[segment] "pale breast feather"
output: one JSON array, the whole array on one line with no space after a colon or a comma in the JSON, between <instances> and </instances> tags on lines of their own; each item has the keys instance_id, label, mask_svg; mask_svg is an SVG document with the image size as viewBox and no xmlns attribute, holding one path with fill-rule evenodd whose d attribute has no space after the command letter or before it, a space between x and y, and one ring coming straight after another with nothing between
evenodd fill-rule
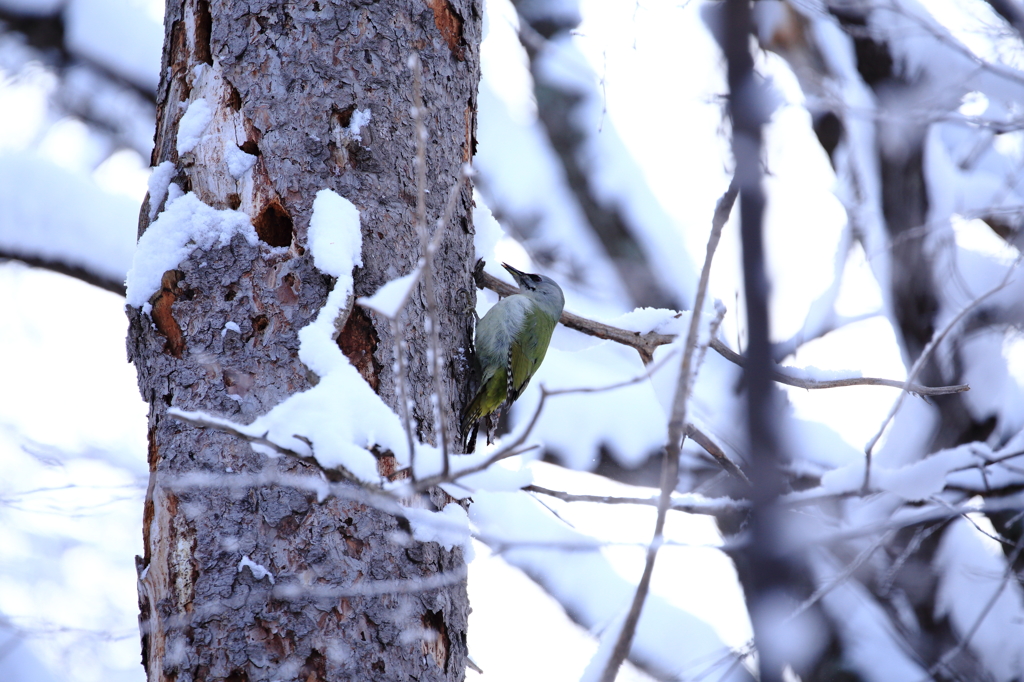
<instances>
[{"instance_id":1,"label":"pale breast feather","mask_svg":"<svg viewBox=\"0 0 1024 682\"><path fill-rule=\"evenodd\" d=\"M513 339L521 328L527 313L534 304L524 296L516 294L499 300L478 323L476 332L477 340L476 346L481 355L481 364L486 368L490 366L504 366L507 361L507 355ZM489 349L494 357L484 357L483 349Z\"/></svg>"}]
</instances>

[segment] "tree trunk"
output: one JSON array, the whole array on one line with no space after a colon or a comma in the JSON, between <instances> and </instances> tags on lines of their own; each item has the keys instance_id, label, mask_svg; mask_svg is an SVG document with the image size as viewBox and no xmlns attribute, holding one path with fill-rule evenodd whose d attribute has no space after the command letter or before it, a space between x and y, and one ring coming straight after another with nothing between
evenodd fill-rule
<instances>
[{"instance_id":1,"label":"tree trunk","mask_svg":"<svg viewBox=\"0 0 1024 682\"><path fill-rule=\"evenodd\" d=\"M417 198L411 54L421 55L427 132L427 212L431 220L440 215L461 164L469 161L474 150L481 8L476 0L396 0L389 2L168 0L154 163L173 162L175 183L215 209L239 209L251 219L260 240L255 246L238 237L226 246L194 251L163 277L162 289L151 298L152 311L129 307L128 357L136 365L141 393L149 403L149 483L144 520L145 556L138 560L143 660L149 680L454 680L464 678L468 606L461 549L448 551L434 543L395 543L398 518L338 495L321 501L301 485L290 485L285 476L320 476L317 466L289 458L269 459L233 435L192 427L167 416L170 405L249 423L289 396L314 386L318 378L298 360L298 331L315 318L333 283L315 267L307 246L307 230L315 192L328 187L355 204L361 214L363 267L355 271L355 296L370 295L386 282L411 271L421 255L416 225ZM462 349L470 347L472 324L461 289L472 293L471 191L463 186L436 258L434 277L440 330L446 428L455 435L467 369ZM394 341L389 320L353 307L337 339L340 348L384 401L397 411ZM416 433L423 441L436 441L425 325L426 303L422 284L406 307L408 383ZM213 117L194 148L179 155L179 122L190 104L205 98ZM250 171L237 172L238 150L257 157ZM140 217L140 236L151 222L148 198ZM418 584L433 577L434 590Z\"/></svg>"}]
</instances>

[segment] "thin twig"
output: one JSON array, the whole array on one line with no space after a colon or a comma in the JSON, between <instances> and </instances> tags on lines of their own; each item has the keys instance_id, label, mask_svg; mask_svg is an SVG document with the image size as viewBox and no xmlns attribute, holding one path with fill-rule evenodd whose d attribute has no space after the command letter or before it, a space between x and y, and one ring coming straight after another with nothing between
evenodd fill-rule
<instances>
[{"instance_id":1,"label":"thin twig","mask_svg":"<svg viewBox=\"0 0 1024 682\"><path fill-rule=\"evenodd\" d=\"M739 467L726 454L723 449L706 434L691 423L687 423L685 434L712 456L723 468L726 471L734 477L746 483L748 486L752 484L749 479Z\"/></svg>"},{"instance_id":2,"label":"thin twig","mask_svg":"<svg viewBox=\"0 0 1024 682\"><path fill-rule=\"evenodd\" d=\"M869 559L877 550L885 545L896 534L896 530L891 530L879 538L864 550L847 566L827 583L820 586L790 614L786 618L784 622L790 622L809 609L826 595L851 577L861 565Z\"/></svg>"},{"instance_id":3,"label":"thin twig","mask_svg":"<svg viewBox=\"0 0 1024 682\"><path fill-rule=\"evenodd\" d=\"M483 471L497 462L538 449L541 445L536 444L522 447L508 447L502 449L480 464L443 474L423 479L413 488L418 492L423 492L432 487L445 483L452 483L457 484L462 477Z\"/></svg>"},{"instance_id":4,"label":"thin twig","mask_svg":"<svg viewBox=\"0 0 1024 682\"><path fill-rule=\"evenodd\" d=\"M433 278L433 251L430 247L432 242L427 233L426 188L426 146L427 136L424 105L422 97L422 66L418 54L414 52L409 59L409 65L413 72L413 116L415 124L416 148L417 215L417 229L420 236L422 257L424 261L423 282L429 328L431 373L434 384L434 393L431 397L431 408L441 448L444 475L449 472L448 426L442 405L446 404L444 383L441 376L441 364L439 321ZM444 235L444 226L438 226L434 232ZM440 239L437 233L434 238Z\"/></svg>"},{"instance_id":5,"label":"thin twig","mask_svg":"<svg viewBox=\"0 0 1024 682\"><path fill-rule=\"evenodd\" d=\"M224 419L219 419L196 413L189 413L173 408L167 414L178 420L200 428L212 429L233 435L247 442L267 447L280 455L294 458L316 468L332 483L343 480L354 483L366 490L367 494L381 498L376 502L366 501L394 515L401 515L399 502L411 493L422 493L442 483L457 483L460 478L486 469L497 462L536 449L537 445L522 447L537 423L548 394L541 385L541 399L529 423L516 439L496 452L483 463L454 472L448 472L425 478L410 486L404 486L392 492L381 490L378 486L358 478L342 466L328 469L318 462L315 455L305 455L270 440L266 435L254 435L246 431L244 426ZM307 486L320 492L321 485ZM294 437L305 439L300 434Z\"/></svg>"},{"instance_id":6,"label":"thin twig","mask_svg":"<svg viewBox=\"0 0 1024 682\"><path fill-rule=\"evenodd\" d=\"M896 579L896 575L902 568L912 555L916 553L922 543L944 524L934 524L930 526L923 526L916 529L914 534L903 550L892 563L884 579L880 583L878 591L880 595L885 596L889 594Z\"/></svg>"},{"instance_id":7,"label":"thin twig","mask_svg":"<svg viewBox=\"0 0 1024 682\"><path fill-rule=\"evenodd\" d=\"M265 433L261 436L251 434L245 431L243 425L236 425L228 421L202 416L197 413L187 413L177 409L173 408L167 411L168 416L197 427L210 429L233 435L247 442L269 448L280 455L291 457L310 465L321 471L330 478L333 472L334 479L343 479L363 485L366 484L346 469L340 466L329 470L324 468L316 459L315 455L304 455L294 450L285 447L267 438Z\"/></svg>"},{"instance_id":8,"label":"thin twig","mask_svg":"<svg viewBox=\"0 0 1024 682\"><path fill-rule=\"evenodd\" d=\"M783 368L778 367L772 371L772 378L775 382L809 390L813 390L853 386L884 386L898 388L915 395L930 396L954 394L970 390L970 386L966 384L949 386L929 387L903 381L892 380L868 377L855 377L827 380L818 380L796 377L786 373ZM726 359L741 367L746 367L746 358L727 347L724 343L717 339L712 339L710 347Z\"/></svg>"},{"instance_id":9,"label":"thin twig","mask_svg":"<svg viewBox=\"0 0 1024 682\"><path fill-rule=\"evenodd\" d=\"M687 404L692 384L691 367L697 348L700 323L713 258L722 232L738 193L738 183L734 177L724 195L719 199L713 218L703 266L695 297L668 429L668 436L663 459L661 487L657 518L651 543L648 547L644 571L637 586L633 601L620 630L615 644L600 678L601 682L613 682L631 647L639 619L648 593L658 551L663 541L663 531L673 492L678 482L679 460L686 424Z\"/></svg>"},{"instance_id":10,"label":"thin twig","mask_svg":"<svg viewBox=\"0 0 1024 682\"><path fill-rule=\"evenodd\" d=\"M439 475L422 479L417 486L417 490L423 490L442 483L451 482L457 482L457 478L482 471L497 462L534 449L539 446L521 447L532 431L536 424L549 394L543 385L540 385L541 398L526 428L510 443L502 447L484 462L478 465L461 470L453 474L447 471Z\"/></svg>"},{"instance_id":11,"label":"thin twig","mask_svg":"<svg viewBox=\"0 0 1024 682\"><path fill-rule=\"evenodd\" d=\"M401 579L381 580L370 580L345 586L317 584L310 585L295 583L278 585L272 590L275 598L292 600L314 598L338 599L342 597L361 596L377 596L387 594L406 594L438 589L463 582L468 574L468 565L463 563L452 570L427 576L418 576Z\"/></svg>"},{"instance_id":12,"label":"thin twig","mask_svg":"<svg viewBox=\"0 0 1024 682\"><path fill-rule=\"evenodd\" d=\"M624 504L648 506L657 506L659 502L659 497L624 497L575 494L550 489L532 484L521 489L525 491L544 495L568 502L588 502L604 504ZM674 500L670 506L671 510L694 514L715 515L723 512L741 510L749 507L749 503L744 500L735 500L728 498L722 500L710 499L705 503Z\"/></svg>"},{"instance_id":13,"label":"thin twig","mask_svg":"<svg viewBox=\"0 0 1024 682\"><path fill-rule=\"evenodd\" d=\"M1024 256L1017 259L1013 265L1008 268L1006 273L998 284L974 299L960 310L942 329L937 331L916 360L908 373L901 391L877 432L870 440L865 447L866 458L864 479L862 487L865 491L869 490L872 459L873 450L890 422L902 404L909 387L933 352L945 338L959 323L962 319L985 299L1006 287Z\"/></svg>"},{"instance_id":14,"label":"thin twig","mask_svg":"<svg viewBox=\"0 0 1024 682\"><path fill-rule=\"evenodd\" d=\"M398 309L392 323L395 338L394 347L395 351L398 397L409 454L409 467L411 479L415 481L415 474L416 440L413 432L409 407L408 387L406 381L407 370L405 360L406 346L404 330L404 326L401 320L402 310Z\"/></svg>"},{"instance_id":15,"label":"thin twig","mask_svg":"<svg viewBox=\"0 0 1024 682\"><path fill-rule=\"evenodd\" d=\"M417 283L425 273L433 273L433 258L439 247L445 233L444 227L449 223L463 182L473 174L469 164L462 166L450 191L443 214L436 222L434 234L430 239L407 287L404 296L394 308L391 318L395 337L396 369L398 380L399 397L402 402L401 411L406 432L410 456L410 467L414 472L415 446L408 406L408 393L406 383L407 368L405 362L405 354L407 350L404 334L404 326L401 320L402 312ZM439 356L437 349L440 343L437 323L431 323L432 373L437 396L443 395L443 387L437 360ZM434 293L433 282L425 280L425 292L428 314L433 321L437 318L436 296ZM437 404L442 407L435 406L435 418L446 403L442 398L438 398ZM442 451L446 453L446 439L442 438ZM443 417L437 417L443 427L446 423ZM357 304L366 305L363 301L357 298ZM386 316L390 314L377 310ZM442 437L448 432L443 430Z\"/></svg>"},{"instance_id":16,"label":"thin twig","mask_svg":"<svg viewBox=\"0 0 1024 682\"><path fill-rule=\"evenodd\" d=\"M550 396L556 396L581 393L596 393L612 391L642 382L650 379L652 375L667 365L669 360L676 354L673 350L663 358L655 365L647 367L644 372L626 380L612 384L602 386L588 387L578 387L548 390L547 393Z\"/></svg>"},{"instance_id":17,"label":"thin twig","mask_svg":"<svg viewBox=\"0 0 1024 682\"><path fill-rule=\"evenodd\" d=\"M929 670L927 675L921 682L926 682L933 679L940 669L946 666L966 648L1008 584L1010 580L1015 574L1014 566L1024 548L1024 535L1018 541L1011 555L1007 557L1005 569L997 588L986 603L972 625L962 637L955 647L942 656Z\"/></svg>"}]
</instances>

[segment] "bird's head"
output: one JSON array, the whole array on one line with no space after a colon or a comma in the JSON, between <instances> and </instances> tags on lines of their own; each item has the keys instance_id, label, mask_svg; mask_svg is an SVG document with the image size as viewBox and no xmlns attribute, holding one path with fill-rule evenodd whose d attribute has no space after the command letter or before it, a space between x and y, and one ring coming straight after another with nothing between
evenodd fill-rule
<instances>
[{"instance_id":1,"label":"bird's head","mask_svg":"<svg viewBox=\"0 0 1024 682\"><path fill-rule=\"evenodd\" d=\"M501 263L503 267L513 276L520 288L521 293L550 309L556 318L560 315L564 304L564 295L558 284L552 279L544 275L523 272L505 263Z\"/></svg>"}]
</instances>

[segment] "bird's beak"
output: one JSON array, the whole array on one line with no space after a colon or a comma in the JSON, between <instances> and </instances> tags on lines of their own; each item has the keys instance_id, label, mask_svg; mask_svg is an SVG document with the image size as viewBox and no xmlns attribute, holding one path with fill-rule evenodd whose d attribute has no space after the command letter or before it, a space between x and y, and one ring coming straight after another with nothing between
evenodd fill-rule
<instances>
[{"instance_id":1,"label":"bird's beak","mask_svg":"<svg viewBox=\"0 0 1024 682\"><path fill-rule=\"evenodd\" d=\"M511 266L506 263L502 263L502 267L508 271L513 277L518 285L521 286L524 277L526 273L522 272Z\"/></svg>"}]
</instances>

